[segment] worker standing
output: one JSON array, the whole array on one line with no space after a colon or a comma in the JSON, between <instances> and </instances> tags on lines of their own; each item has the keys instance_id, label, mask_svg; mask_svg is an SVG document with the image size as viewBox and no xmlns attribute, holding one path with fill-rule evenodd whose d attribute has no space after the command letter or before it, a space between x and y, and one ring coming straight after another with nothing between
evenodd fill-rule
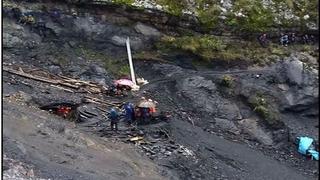
<instances>
[{"instance_id":1,"label":"worker standing","mask_svg":"<svg viewBox=\"0 0 320 180\"><path fill-rule=\"evenodd\" d=\"M133 121L134 115L134 108L132 103L126 103L124 106L125 114L125 118L126 122L130 125Z\"/></svg>"},{"instance_id":2,"label":"worker standing","mask_svg":"<svg viewBox=\"0 0 320 180\"><path fill-rule=\"evenodd\" d=\"M117 131L118 129L119 115L116 109L114 108L113 107L110 111L109 115L111 130L113 130Z\"/></svg>"}]
</instances>

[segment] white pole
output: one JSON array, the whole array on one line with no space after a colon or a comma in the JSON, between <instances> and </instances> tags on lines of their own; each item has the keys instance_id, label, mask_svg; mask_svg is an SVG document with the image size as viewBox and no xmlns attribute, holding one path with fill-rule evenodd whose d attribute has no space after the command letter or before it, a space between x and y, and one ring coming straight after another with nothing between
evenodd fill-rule
<instances>
[{"instance_id":1,"label":"white pole","mask_svg":"<svg viewBox=\"0 0 320 180\"><path fill-rule=\"evenodd\" d=\"M135 85L137 85L136 82L134 70L133 65L131 54L130 44L129 40L129 36L126 41L127 50L129 63L130 67L130 70L132 81L134 84Z\"/></svg>"}]
</instances>

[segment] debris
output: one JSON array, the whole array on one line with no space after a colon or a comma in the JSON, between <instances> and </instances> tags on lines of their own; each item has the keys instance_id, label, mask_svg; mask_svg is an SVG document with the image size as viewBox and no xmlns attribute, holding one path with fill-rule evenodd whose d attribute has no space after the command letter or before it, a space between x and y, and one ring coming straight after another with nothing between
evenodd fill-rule
<instances>
[{"instance_id":1,"label":"debris","mask_svg":"<svg viewBox=\"0 0 320 180\"><path fill-rule=\"evenodd\" d=\"M145 85L149 83L148 81L143 78L137 78L137 83L143 85Z\"/></svg>"},{"instance_id":2,"label":"debris","mask_svg":"<svg viewBox=\"0 0 320 180\"><path fill-rule=\"evenodd\" d=\"M127 86L131 88L134 84L131 80L125 79L120 79L115 81L114 80L114 84L117 86Z\"/></svg>"},{"instance_id":3,"label":"debris","mask_svg":"<svg viewBox=\"0 0 320 180\"><path fill-rule=\"evenodd\" d=\"M45 74L47 77L43 75L38 75L34 74L30 74L36 72L34 71L28 71L24 70L20 67L17 68L20 70L17 70L4 66L3 69L5 71L12 74L19 75L19 76L31 79L42 82L48 83L52 86L69 92L73 92L72 90L66 89L58 86L63 86L74 89L80 90L81 89L85 91L83 92L94 93L94 94L106 92L108 88L102 85L91 82L83 81L63 76L56 76L51 74L44 71L38 71L38 68L37 70L38 74L41 73Z\"/></svg>"},{"instance_id":4,"label":"debris","mask_svg":"<svg viewBox=\"0 0 320 180\"><path fill-rule=\"evenodd\" d=\"M131 142L135 141L139 141L145 139L143 137L139 136L131 138L130 139Z\"/></svg>"},{"instance_id":5,"label":"debris","mask_svg":"<svg viewBox=\"0 0 320 180\"><path fill-rule=\"evenodd\" d=\"M155 108L156 106L156 105L153 101L147 100L149 101L145 100L143 100L139 102L137 106L143 108Z\"/></svg>"}]
</instances>

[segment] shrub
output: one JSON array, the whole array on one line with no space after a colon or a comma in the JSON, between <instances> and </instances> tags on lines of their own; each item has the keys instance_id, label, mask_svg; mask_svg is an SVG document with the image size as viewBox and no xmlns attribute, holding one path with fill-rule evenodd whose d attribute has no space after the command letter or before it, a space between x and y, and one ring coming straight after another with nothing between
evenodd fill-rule
<instances>
[{"instance_id":1,"label":"shrub","mask_svg":"<svg viewBox=\"0 0 320 180\"><path fill-rule=\"evenodd\" d=\"M267 125L269 125L274 128L277 128L283 125L283 122L279 120L278 112L272 108L265 98L260 94L256 94L256 95L250 98L249 99L248 101L250 105L253 109L253 111L257 113L264 121Z\"/></svg>"},{"instance_id":2,"label":"shrub","mask_svg":"<svg viewBox=\"0 0 320 180\"><path fill-rule=\"evenodd\" d=\"M185 0L173 1L175 0L156 0L157 3L163 6L166 11L171 14L176 16L180 16L182 15L182 11L187 8L187 1Z\"/></svg>"},{"instance_id":3,"label":"shrub","mask_svg":"<svg viewBox=\"0 0 320 180\"><path fill-rule=\"evenodd\" d=\"M166 36L161 39L161 43L156 46L159 48L164 48L169 49L173 48L178 49L185 51L190 52L201 57L206 60L208 60L212 58L216 52L221 51L226 47L221 40L213 36L209 35L204 35L200 36L190 36L174 37Z\"/></svg>"},{"instance_id":4,"label":"shrub","mask_svg":"<svg viewBox=\"0 0 320 180\"><path fill-rule=\"evenodd\" d=\"M208 1L200 0L197 1L197 6L195 7L198 7L197 10L199 20L203 27L210 29L216 26L219 22L219 17L222 11L221 10L218 4L215 3L217 2L211 1L209 4Z\"/></svg>"},{"instance_id":5,"label":"shrub","mask_svg":"<svg viewBox=\"0 0 320 180\"><path fill-rule=\"evenodd\" d=\"M221 82L221 85L227 87L232 87L234 80L234 78L232 76L228 75L223 75Z\"/></svg>"}]
</instances>

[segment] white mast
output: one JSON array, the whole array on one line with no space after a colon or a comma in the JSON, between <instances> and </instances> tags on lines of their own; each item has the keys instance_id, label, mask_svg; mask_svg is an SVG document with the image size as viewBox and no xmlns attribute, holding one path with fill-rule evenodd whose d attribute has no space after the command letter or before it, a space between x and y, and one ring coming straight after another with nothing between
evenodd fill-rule
<instances>
[{"instance_id":1,"label":"white mast","mask_svg":"<svg viewBox=\"0 0 320 180\"><path fill-rule=\"evenodd\" d=\"M131 54L131 52L129 38L128 36L126 42L128 57L130 68L131 77L132 81L136 87L137 84L136 82L135 75L133 65Z\"/></svg>"}]
</instances>

